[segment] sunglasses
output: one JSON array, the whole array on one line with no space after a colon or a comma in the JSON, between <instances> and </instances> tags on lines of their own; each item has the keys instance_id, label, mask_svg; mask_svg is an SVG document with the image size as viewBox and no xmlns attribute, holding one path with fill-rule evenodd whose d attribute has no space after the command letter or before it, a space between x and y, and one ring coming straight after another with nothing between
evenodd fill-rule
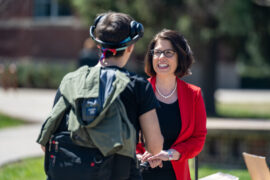
<instances>
[{"instance_id":1,"label":"sunglasses","mask_svg":"<svg viewBox=\"0 0 270 180\"><path fill-rule=\"evenodd\" d=\"M168 49L161 51L162 50L153 49L149 52L154 56L159 57L162 55L160 54L164 54L165 57L170 58L174 56L175 52L176 51L172 49Z\"/></svg>"}]
</instances>

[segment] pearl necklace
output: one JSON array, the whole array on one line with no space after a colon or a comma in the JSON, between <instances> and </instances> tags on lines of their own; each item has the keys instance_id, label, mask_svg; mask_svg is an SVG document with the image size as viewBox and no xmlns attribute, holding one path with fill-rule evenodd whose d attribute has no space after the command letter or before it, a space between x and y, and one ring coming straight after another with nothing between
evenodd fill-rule
<instances>
[{"instance_id":1,"label":"pearl necklace","mask_svg":"<svg viewBox=\"0 0 270 180\"><path fill-rule=\"evenodd\" d=\"M157 91L160 96L166 99L172 96L174 93L176 89L177 85L177 83L175 83L175 86L173 90L170 94L166 96L161 93L157 86L156 84L156 87Z\"/></svg>"}]
</instances>

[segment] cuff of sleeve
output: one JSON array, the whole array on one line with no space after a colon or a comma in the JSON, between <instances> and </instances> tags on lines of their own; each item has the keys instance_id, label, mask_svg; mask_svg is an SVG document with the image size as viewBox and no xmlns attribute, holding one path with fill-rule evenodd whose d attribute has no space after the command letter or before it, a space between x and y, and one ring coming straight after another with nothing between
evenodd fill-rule
<instances>
[{"instance_id":1,"label":"cuff of sleeve","mask_svg":"<svg viewBox=\"0 0 270 180\"><path fill-rule=\"evenodd\" d=\"M178 151L179 155L180 153L180 158L177 160L174 161L179 161L179 162L187 160L186 159L185 156L186 158L186 153L180 148L172 147L172 149L173 149L177 151Z\"/></svg>"},{"instance_id":2,"label":"cuff of sleeve","mask_svg":"<svg viewBox=\"0 0 270 180\"><path fill-rule=\"evenodd\" d=\"M45 141L40 140L42 139L37 139L36 142L41 145L46 146L47 142Z\"/></svg>"}]
</instances>

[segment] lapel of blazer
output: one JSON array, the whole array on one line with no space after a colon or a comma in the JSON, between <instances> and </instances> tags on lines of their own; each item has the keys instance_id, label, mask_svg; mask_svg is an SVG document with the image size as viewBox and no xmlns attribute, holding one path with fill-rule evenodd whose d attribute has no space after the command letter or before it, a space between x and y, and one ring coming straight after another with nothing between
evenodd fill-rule
<instances>
[{"instance_id":1,"label":"lapel of blazer","mask_svg":"<svg viewBox=\"0 0 270 180\"><path fill-rule=\"evenodd\" d=\"M187 117L186 115L187 111L186 106L187 108L186 104L187 105L185 93L185 89L184 85L185 85L178 77L177 80L177 93L179 106L181 118L181 130L177 139L176 142L180 140L181 142L181 137L183 137L182 135L185 131L185 130L187 127L187 121L186 117Z\"/></svg>"},{"instance_id":2,"label":"lapel of blazer","mask_svg":"<svg viewBox=\"0 0 270 180\"><path fill-rule=\"evenodd\" d=\"M148 80L152 86L154 93L156 90L155 83L156 85L155 81L156 83L156 77L155 76L153 77L148 78Z\"/></svg>"},{"instance_id":3,"label":"lapel of blazer","mask_svg":"<svg viewBox=\"0 0 270 180\"><path fill-rule=\"evenodd\" d=\"M181 126L181 131L176 141L176 142L180 142L186 139L192 134L194 126L194 120L193 122L194 112L193 106L194 104L194 99L192 94L189 88L188 84L183 81L179 79L178 80L178 90L177 92L179 104L181 118L182 128Z\"/></svg>"}]
</instances>

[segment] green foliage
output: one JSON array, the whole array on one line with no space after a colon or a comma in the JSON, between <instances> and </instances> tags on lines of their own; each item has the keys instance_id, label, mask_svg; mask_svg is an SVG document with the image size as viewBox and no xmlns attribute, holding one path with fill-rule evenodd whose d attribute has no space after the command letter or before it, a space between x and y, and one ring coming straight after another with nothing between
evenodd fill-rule
<instances>
[{"instance_id":1,"label":"green foliage","mask_svg":"<svg viewBox=\"0 0 270 180\"><path fill-rule=\"evenodd\" d=\"M57 88L61 81L64 75L71 71L75 71L75 65L72 63L65 63L67 64L61 63L63 64L59 63L37 62L23 62L17 64L17 69L18 83L20 87L41 88Z\"/></svg>"},{"instance_id":2,"label":"green foliage","mask_svg":"<svg viewBox=\"0 0 270 180\"><path fill-rule=\"evenodd\" d=\"M249 62L244 62L244 59L242 55L241 57L240 55L239 60L237 63L237 67L241 77L243 78L248 77L256 79L257 78L270 78L270 73L269 68L270 70L270 65L266 64L262 62L262 65L255 65L258 63L254 62L254 64Z\"/></svg>"},{"instance_id":3,"label":"green foliage","mask_svg":"<svg viewBox=\"0 0 270 180\"><path fill-rule=\"evenodd\" d=\"M270 32L267 28L270 24L269 18L267 18L270 14L270 8L257 5L251 1L240 1L228 0L224 7L223 11L218 14L219 22L219 30L221 35L228 37L231 45L235 50L235 56L239 66L240 73L245 76L247 75L255 77L258 76L268 76L269 72L270 62L269 60L270 56L269 50L270 43L264 40L270 38Z\"/></svg>"},{"instance_id":4,"label":"green foliage","mask_svg":"<svg viewBox=\"0 0 270 180\"><path fill-rule=\"evenodd\" d=\"M29 159L24 160L14 163L10 164L0 168L0 179L3 180L42 180L46 179L45 173L44 172L44 168L43 166L44 162L43 158L31 158Z\"/></svg>"},{"instance_id":5,"label":"green foliage","mask_svg":"<svg viewBox=\"0 0 270 180\"><path fill-rule=\"evenodd\" d=\"M188 34L191 28L191 21L192 23L191 17L187 15L182 15L184 16L179 17L177 23L177 29L181 30L179 31L182 32L184 34Z\"/></svg>"},{"instance_id":6,"label":"green foliage","mask_svg":"<svg viewBox=\"0 0 270 180\"><path fill-rule=\"evenodd\" d=\"M27 122L25 122L22 120L14 118L12 118L3 114L0 114L0 129L10 127L22 125L26 123Z\"/></svg>"},{"instance_id":7,"label":"green foliage","mask_svg":"<svg viewBox=\"0 0 270 180\"><path fill-rule=\"evenodd\" d=\"M241 1L227 0L221 8L220 6L220 10L217 16L217 17L219 21L219 25L218 29L221 35L222 34L233 36L246 36L250 33L249 30L251 30L253 26L252 16L251 11L252 13L252 1Z\"/></svg>"}]
</instances>

